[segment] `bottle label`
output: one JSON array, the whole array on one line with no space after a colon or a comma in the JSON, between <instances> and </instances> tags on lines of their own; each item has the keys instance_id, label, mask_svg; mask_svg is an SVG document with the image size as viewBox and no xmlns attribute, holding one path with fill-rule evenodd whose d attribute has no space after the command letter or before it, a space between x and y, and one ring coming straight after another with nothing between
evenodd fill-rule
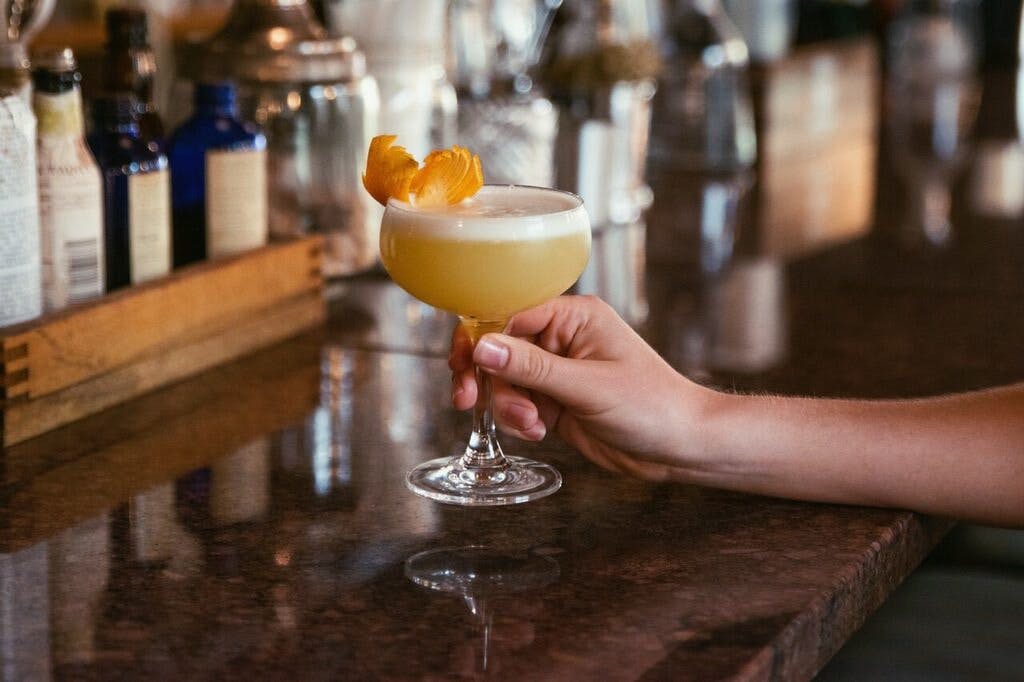
<instances>
[{"instance_id":1,"label":"bottle label","mask_svg":"<svg viewBox=\"0 0 1024 682\"><path fill-rule=\"evenodd\" d=\"M44 304L49 311L103 295L105 280L103 250L102 180L97 166L84 142L80 93L75 90L57 95L37 92L33 101L38 123L39 204L42 244L42 273Z\"/></svg>"},{"instance_id":2,"label":"bottle label","mask_svg":"<svg viewBox=\"0 0 1024 682\"><path fill-rule=\"evenodd\" d=\"M36 317L42 313L38 203L36 165L35 119L30 110L18 96L0 97L0 210L0 326L10 325Z\"/></svg>"},{"instance_id":3,"label":"bottle label","mask_svg":"<svg viewBox=\"0 0 1024 682\"><path fill-rule=\"evenodd\" d=\"M268 227L267 184L267 162L265 149L240 151L212 150L206 153L206 197L207 253L210 258L224 256L258 247L266 243Z\"/></svg>"},{"instance_id":4,"label":"bottle label","mask_svg":"<svg viewBox=\"0 0 1024 682\"><path fill-rule=\"evenodd\" d=\"M137 284L167 275L171 269L170 184L168 171L160 170L128 176L129 229L131 278L132 284Z\"/></svg>"},{"instance_id":5,"label":"bottle label","mask_svg":"<svg viewBox=\"0 0 1024 682\"><path fill-rule=\"evenodd\" d=\"M65 93L57 94L35 92L33 96L33 107L37 120L38 135L42 138L64 137L79 138L84 134L84 120L82 110L81 96L77 88Z\"/></svg>"}]
</instances>

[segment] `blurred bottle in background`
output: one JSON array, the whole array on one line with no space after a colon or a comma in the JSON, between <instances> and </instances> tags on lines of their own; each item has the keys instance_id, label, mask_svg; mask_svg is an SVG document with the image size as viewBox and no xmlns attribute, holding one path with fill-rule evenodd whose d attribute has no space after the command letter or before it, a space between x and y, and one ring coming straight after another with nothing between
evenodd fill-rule
<instances>
[{"instance_id":1,"label":"blurred bottle in background","mask_svg":"<svg viewBox=\"0 0 1024 682\"><path fill-rule=\"evenodd\" d=\"M42 313L42 298L40 248L40 233L36 165L36 120L19 89L24 79L20 69L14 74L0 64L0 180L0 326L6 326L37 317Z\"/></svg>"},{"instance_id":2,"label":"blurred bottle in background","mask_svg":"<svg viewBox=\"0 0 1024 682\"><path fill-rule=\"evenodd\" d=\"M103 173L105 238L106 290L110 291L151 280L169 273L171 269L171 227L170 182L167 158L163 153L150 147L140 136L138 101L131 94L100 98L93 102L93 130L88 139L90 147Z\"/></svg>"},{"instance_id":3,"label":"blurred bottle in background","mask_svg":"<svg viewBox=\"0 0 1024 682\"><path fill-rule=\"evenodd\" d=\"M666 66L663 76L663 95L656 99L654 135L657 143L652 147L652 158L659 163L697 172L731 173L751 168L756 160L757 144L748 72L749 59L746 43L718 0L676 0L666 23Z\"/></svg>"},{"instance_id":4,"label":"blurred bottle in background","mask_svg":"<svg viewBox=\"0 0 1024 682\"><path fill-rule=\"evenodd\" d=\"M241 119L259 124L267 138L270 233L281 237L320 232L324 237L324 272L329 278L350 275L372 269L378 262L380 208L362 188L361 177L369 141L378 129L379 93L375 79L367 74L365 57L351 37L331 38L319 23L305 0L238 0L222 28L208 40L192 44L184 53L183 73L194 82L234 82L238 88Z\"/></svg>"},{"instance_id":5,"label":"blurred bottle in background","mask_svg":"<svg viewBox=\"0 0 1024 682\"><path fill-rule=\"evenodd\" d=\"M460 143L473 149L482 158L486 182L553 186L553 152L558 113L544 92L533 79L533 71L560 0L453 0L449 12L449 48L450 66L459 99L458 136Z\"/></svg>"},{"instance_id":6,"label":"blurred bottle in background","mask_svg":"<svg viewBox=\"0 0 1024 682\"><path fill-rule=\"evenodd\" d=\"M753 168L758 150L748 71L749 60L746 43L718 0L676 0L666 18L665 43L666 65L654 106L652 130L651 171L656 179L662 170L675 179L675 192L684 194L683 212L656 222L659 227L648 235L652 261L690 268L700 276L718 276L732 261L737 224L753 183ZM655 181L656 192L662 187ZM687 180L678 182L680 174Z\"/></svg>"},{"instance_id":7,"label":"blurred bottle in background","mask_svg":"<svg viewBox=\"0 0 1024 682\"><path fill-rule=\"evenodd\" d=\"M457 98L445 70L447 0L327 0L323 5L328 28L332 35L353 37L366 56L368 72L376 79L380 94L379 131L398 135L398 140L415 158L422 158L433 149L446 148L455 143Z\"/></svg>"},{"instance_id":8,"label":"blurred bottle in background","mask_svg":"<svg viewBox=\"0 0 1024 682\"><path fill-rule=\"evenodd\" d=\"M81 79L72 50L66 49L40 55L35 62L33 103L38 122L38 175L44 305L48 311L101 296L105 288L105 270L103 248L102 180L98 167L86 143L82 102L79 84Z\"/></svg>"},{"instance_id":9,"label":"blurred bottle in background","mask_svg":"<svg viewBox=\"0 0 1024 682\"><path fill-rule=\"evenodd\" d=\"M139 135L144 142L151 143L162 149L165 134L162 121L154 105L154 81L157 69L156 55L149 43L149 30L147 14L144 10L124 7L108 9L105 17L107 34L107 40L104 65L105 89L107 94L132 94L139 104Z\"/></svg>"},{"instance_id":10,"label":"blurred bottle in background","mask_svg":"<svg viewBox=\"0 0 1024 682\"><path fill-rule=\"evenodd\" d=\"M216 258L258 247L266 243L268 232L266 138L255 126L239 120L234 85L223 84L200 84L195 87L195 114L174 132L167 147L172 172L173 231L174 237L174 266L179 267L208 258Z\"/></svg>"},{"instance_id":11,"label":"blurred bottle in background","mask_svg":"<svg viewBox=\"0 0 1024 682\"><path fill-rule=\"evenodd\" d=\"M785 57L796 36L797 15L798 7L796 0L724 0L724 8L741 33L746 43L750 59L756 62L770 62Z\"/></svg>"},{"instance_id":12,"label":"blurred bottle in background","mask_svg":"<svg viewBox=\"0 0 1024 682\"><path fill-rule=\"evenodd\" d=\"M621 316L635 325L643 321L648 313L644 284L646 261L646 226L643 216L653 197L645 176L655 79L663 65L657 47L657 32L662 14L645 0L567 0L558 10L540 63L539 76L559 110L555 165L555 186L579 194L587 204L593 231L592 257L577 285L579 293L597 294L609 302Z\"/></svg>"}]
</instances>

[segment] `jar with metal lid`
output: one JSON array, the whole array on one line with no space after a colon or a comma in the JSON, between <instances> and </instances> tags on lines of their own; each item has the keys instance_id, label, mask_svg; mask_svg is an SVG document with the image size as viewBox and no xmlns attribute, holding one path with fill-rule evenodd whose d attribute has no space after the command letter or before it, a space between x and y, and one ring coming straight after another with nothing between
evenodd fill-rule
<instances>
[{"instance_id":1,"label":"jar with metal lid","mask_svg":"<svg viewBox=\"0 0 1024 682\"><path fill-rule=\"evenodd\" d=\"M222 29L205 43L192 46L184 53L184 70L195 83L235 82L239 90L239 103L243 118L257 122L267 135L270 232L274 237L317 232L325 236L324 271L327 276L345 276L371 269L377 263L380 212L361 186L361 174L369 141L376 132L380 98L375 80L366 73L365 59L351 37L330 38L305 0L238 0Z\"/></svg>"}]
</instances>

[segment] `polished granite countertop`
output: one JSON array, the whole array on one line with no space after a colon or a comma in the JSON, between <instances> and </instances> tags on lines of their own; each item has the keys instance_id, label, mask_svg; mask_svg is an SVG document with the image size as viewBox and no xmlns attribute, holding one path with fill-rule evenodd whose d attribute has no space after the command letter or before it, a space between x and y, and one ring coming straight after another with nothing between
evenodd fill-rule
<instances>
[{"instance_id":1,"label":"polished granite countertop","mask_svg":"<svg viewBox=\"0 0 1024 682\"><path fill-rule=\"evenodd\" d=\"M331 285L329 322L322 328L8 450L0 465L0 680L462 679L807 679L815 674L941 539L952 523L900 511L793 502L690 486L649 484L601 472L557 440L528 446L506 439L506 449L551 462L564 474L564 487L550 498L503 509L466 509L435 504L405 490L404 471L423 460L455 452L469 428L468 416L450 410L446 354L452 320L407 297L380 275ZM656 258L623 279L628 290L608 292L669 362L699 381L728 390L870 397L914 396L1024 380L1024 236L1019 222L971 220L947 249L906 254L875 230L826 241L782 258L737 239L730 267L710 277ZM650 232L672 225L672 181L655 177ZM597 262L616 262L616 249L631 241L606 232L595 240Z\"/></svg>"}]
</instances>

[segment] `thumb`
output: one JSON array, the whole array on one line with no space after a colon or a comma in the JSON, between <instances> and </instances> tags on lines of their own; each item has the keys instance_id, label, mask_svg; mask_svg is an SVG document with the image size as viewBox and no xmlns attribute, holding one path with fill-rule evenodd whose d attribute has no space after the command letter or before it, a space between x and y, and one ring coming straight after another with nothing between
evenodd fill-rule
<instances>
[{"instance_id":1,"label":"thumb","mask_svg":"<svg viewBox=\"0 0 1024 682\"><path fill-rule=\"evenodd\" d=\"M568 359L548 352L525 340L500 334L487 334L481 338L474 350L473 361L489 374L499 377L514 385L538 391L565 405L576 406L586 401L587 396L600 395L600 370L594 361Z\"/></svg>"}]
</instances>

